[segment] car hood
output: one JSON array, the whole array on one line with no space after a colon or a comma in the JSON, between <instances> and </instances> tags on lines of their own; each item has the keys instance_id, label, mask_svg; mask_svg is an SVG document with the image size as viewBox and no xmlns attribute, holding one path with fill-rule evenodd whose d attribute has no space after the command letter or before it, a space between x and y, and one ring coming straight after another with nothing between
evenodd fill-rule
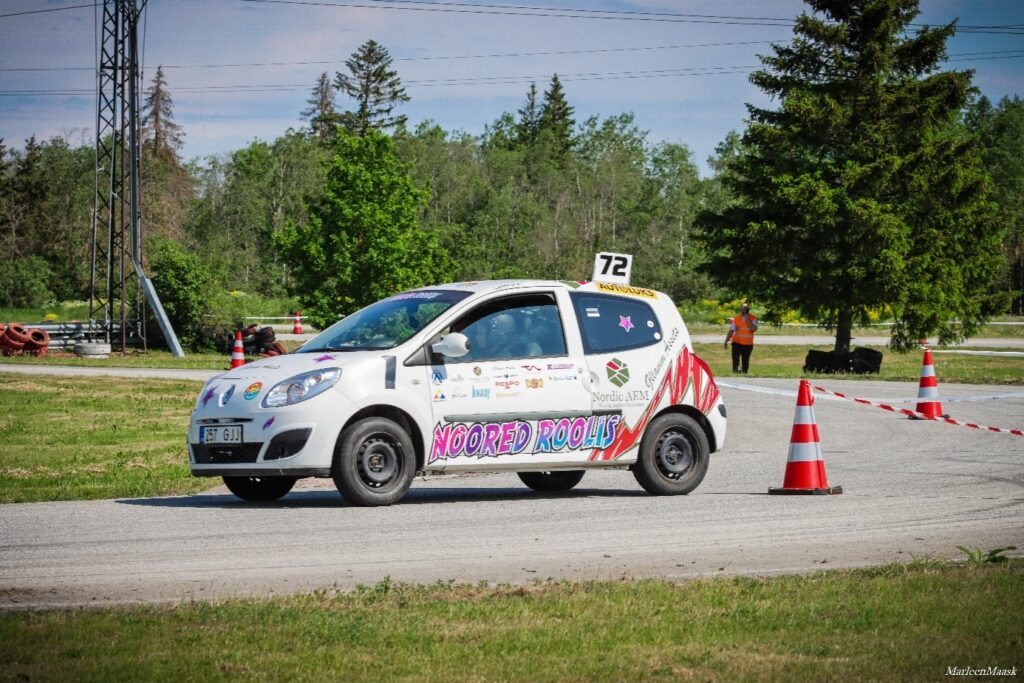
<instances>
[{"instance_id":1,"label":"car hood","mask_svg":"<svg viewBox=\"0 0 1024 683\"><path fill-rule=\"evenodd\" d=\"M262 359L243 365L215 377L210 381L225 382L234 382L259 381L270 385L287 379L298 374L321 368L329 368L334 367L343 368L371 359L379 359L389 354L385 351L374 351L344 352L318 352L291 354Z\"/></svg>"}]
</instances>

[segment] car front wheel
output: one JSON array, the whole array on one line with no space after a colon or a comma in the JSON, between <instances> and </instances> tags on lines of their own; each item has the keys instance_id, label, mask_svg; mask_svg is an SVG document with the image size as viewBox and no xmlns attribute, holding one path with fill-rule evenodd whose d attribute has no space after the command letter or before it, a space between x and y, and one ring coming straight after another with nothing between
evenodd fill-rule
<instances>
[{"instance_id":1,"label":"car front wheel","mask_svg":"<svg viewBox=\"0 0 1024 683\"><path fill-rule=\"evenodd\" d=\"M648 492L657 495L675 495L689 493L699 485L705 476L709 461L709 447L706 433L691 417L671 412L656 419L646 429L641 445L637 463L633 467L633 473L639 484Z\"/></svg>"},{"instance_id":2,"label":"car front wheel","mask_svg":"<svg viewBox=\"0 0 1024 683\"><path fill-rule=\"evenodd\" d=\"M571 471L533 472L519 472L518 476L524 484L535 491L548 492L567 491L576 486L584 476L583 470Z\"/></svg>"},{"instance_id":3,"label":"car front wheel","mask_svg":"<svg viewBox=\"0 0 1024 683\"><path fill-rule=\"evenodd\" d=\"M415 452L411 439L404 429L395 422L386 418L366 418L348 427L342 434L335 455L332 474L336 486L345 499L357 506L378 506L389 505L401 499L411 486L416 466Z\"/></svg>"},{"instance_id":4,"label":"car front wheel","mask_svg":"<svg viewBox=\"0 0 1024 683\"><path fill-rule=\"evenodd\" d=\"M297 481L296 477L275 476L265 477L224 476L223 481L227 488L235 495L243 500L255 502L268 502L277 500L287 494Z\"/></svg>"}]
</instances>

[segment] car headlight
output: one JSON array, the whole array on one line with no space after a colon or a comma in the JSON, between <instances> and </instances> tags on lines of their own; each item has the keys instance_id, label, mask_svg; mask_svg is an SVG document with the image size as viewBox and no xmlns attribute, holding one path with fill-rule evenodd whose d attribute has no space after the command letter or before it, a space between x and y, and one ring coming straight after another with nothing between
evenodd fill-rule
<instances>
[{"instance_id":1,"label":"car headlight","mask_svg":"<svg viewBox=\"0 0 1024 683\"><path fill-rule=\"evenodd\" d=\"M275 408L295 404L306 400L324 392L338 382L342 373L340 368L323 368L297 375L275 385L265 396L262 402L262 408Z\"/></svg>"}]
</instances>

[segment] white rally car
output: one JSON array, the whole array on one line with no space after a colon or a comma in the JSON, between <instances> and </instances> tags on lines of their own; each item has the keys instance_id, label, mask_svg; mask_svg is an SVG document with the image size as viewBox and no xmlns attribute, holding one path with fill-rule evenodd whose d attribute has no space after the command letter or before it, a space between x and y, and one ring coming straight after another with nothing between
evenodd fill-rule
<instances>
[{"instance_id":1,"label":"white rally car","mask_svg":"<svg viewBox=\"0 0 1024 683\"><path fill-rule=\"evenodd\" d=\"M256 361L215 377L204 386L193 412L188 436L191 472L196 476L221 476L229 489L244 500L267 501L283 497L300 477L331 477L345 499L358 506L396 503L408 490L415 474L514 470L528 487L543 491L569 490L592 468L629 468L642 487L653 494L685 494L697 487L705 475L710 453L724 447L727 412L708 366L694 354L686 326L669 296L652 290L618 284L550 281L490 281L439 285L401 293L369 306L326 329L292 354Z\"/></svg>"}]
</instances>

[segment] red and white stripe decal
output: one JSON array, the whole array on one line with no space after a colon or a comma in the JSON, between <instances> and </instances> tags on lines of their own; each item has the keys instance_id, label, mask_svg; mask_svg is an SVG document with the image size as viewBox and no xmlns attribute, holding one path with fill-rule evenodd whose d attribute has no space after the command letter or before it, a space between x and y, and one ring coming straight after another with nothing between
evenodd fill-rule
<instances>
[{"instance_id":1,"label":"red and white stripe decal","mask_svg":"<svg viewBox=\"0 0 1024 683\"><path fill-rule=\"evenodd\" d=\"M632 428L620 422L615 440L606 448L593 451L588 459L592 461L616 459L635 446L667 393L669 397L669 403L673 405L681 403L690 384L693 384L693 405L704 414L708 414L720 396L720 392L714 380L709 366L700 358L684 346L674 362L669 367L662 381L648 406Z\"/></svg>"}]
</instances>

